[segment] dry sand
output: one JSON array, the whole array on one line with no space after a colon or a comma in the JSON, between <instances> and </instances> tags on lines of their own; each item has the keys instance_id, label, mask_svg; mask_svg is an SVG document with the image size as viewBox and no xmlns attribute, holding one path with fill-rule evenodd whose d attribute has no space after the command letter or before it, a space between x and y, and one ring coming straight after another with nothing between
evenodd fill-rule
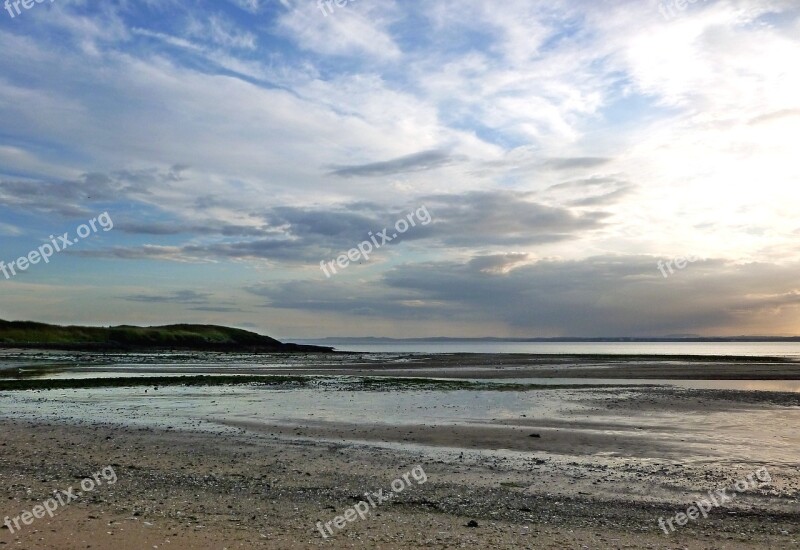
<instances>
[{"instance_id":1,"label":"dry sand","mask_svg":"<svg viewBox=\"0 0 800 550\"><path fill-rule=\"evenodd\" d=\"M244 434L222 435L86 426L51 425L4 421L0 425L2 431L0 481L9 490L1 512L14 516L48 498L53 490L75 486L91 473L112 464L119 479L115 485L101 487L56 512L54 519L42 518L15 534L0 530L0 547L51 549L232 548L720 548L796 548L798 522L796 486L776 497L760 495L718 511L668 537L657 529L656 518L673 514L686 506L640 498L656 480L685 479L687 473L678 468L667 471L621 464L618 471L593 470L591 466L534 460L528 470L508 467L496 459L431 460L411 451L401 453L352 445L302 444ZM317 521L329 521L359 500L365 492L389 488L390 482L419 463L425 469L429 481L407 488L398 499L377 509L371 519L358 520L326 541L314 527ZM479 526L466 527L473 519Z\"/></svg>"}]
</instances>

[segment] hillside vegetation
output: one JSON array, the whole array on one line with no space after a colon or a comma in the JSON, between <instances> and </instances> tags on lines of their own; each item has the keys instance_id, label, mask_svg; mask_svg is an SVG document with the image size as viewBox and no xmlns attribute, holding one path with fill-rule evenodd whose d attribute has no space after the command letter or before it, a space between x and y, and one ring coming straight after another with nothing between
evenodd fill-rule
<instances>
[{"instance_id":1,"label":"hillside vegetation","mask_svg":"<svg viewBox=\"0 0 800 550\"><path fill-rule=\"evenodd\" d=\"M189 325L185 324L151 327L122 326L106 327L61 326L32 322L12 322L0 320L0 348L84 349L88 350L107 349L131 350L136 349L162 349L271 352L276 351L328 351L332 348L286 344L272 338L236 328L210 325Z\"/></svg>"}]
</instances>

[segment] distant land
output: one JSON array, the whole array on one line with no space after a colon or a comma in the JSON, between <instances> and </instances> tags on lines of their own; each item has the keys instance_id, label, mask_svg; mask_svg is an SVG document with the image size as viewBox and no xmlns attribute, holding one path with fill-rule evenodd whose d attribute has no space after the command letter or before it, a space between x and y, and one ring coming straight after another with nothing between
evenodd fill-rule
<instances>
[{"instance_id":1,"label":"distant land","mask_svg":"<svg viewBox=\"0 0 800 550\"><path fill-rule=\"evenodd\" d=\"M703 337L695 335L679 336L653 337L563 337L541 338L504 338L492 337L470 338L438 337L415 338L361 337L330 337L314 339L297 339L297 342L327 344L361 344L365 345L378 344L405 343L491 343L495 342L504 343L525 343L548 342L564 343L577 342L632 342L636 343L665 342L800 342L800 336L781 337L775 336L741 336L719 337Z\"/></svg>"},{"instance_id":2,"label":"distant land","mask_svg":"<svg viewBox=\"0 0 800 550\"><path fill-rule=\"evenodd\" d=\"M148 351L152 350L217 351L262 353L331 352L332 348L319 346L284 343L272 338L244 330L222 326L181 324L164 326L144 327L129 326L103 327L62 326L23 321L0 321L0 349L20 348L29 349L50 349L80 351Z\"/></svg>"}]
</instances>

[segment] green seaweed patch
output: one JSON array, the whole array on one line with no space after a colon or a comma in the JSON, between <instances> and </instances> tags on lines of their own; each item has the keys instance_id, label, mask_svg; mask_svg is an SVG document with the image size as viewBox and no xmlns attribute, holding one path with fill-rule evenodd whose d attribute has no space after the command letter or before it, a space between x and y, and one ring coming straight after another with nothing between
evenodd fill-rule
<instances>
[{"instance_id":1,"label":"green seaweed patch","mask_svg":"<svg viewBox=\"0 0 800 550\"><path fill-rule=\"evenodd\" d=\"M522 391L545 390L580 389L607 389L627 387L619 384L538 384L479 382L463 380L405 378L379 377L362 378L354 383L347 383L343 389L358 389L370 391L415 390L455 391L463 390L470 391Z\"/></svg>"},{"instance_id":2,"label":"green seaweed patch","mask_svg":"<svg viewBox=\"0 0 800 550\"><path fill-rule=\"evenodd\" d=\"M179 376L52 379L18 379L0 380L0 391L66 390L71 389L156 387L239 386L246 385L286 389L317 388L325 390L363 391L518 391L578 389L610 389L626 387L616 384L532 384L480 382L461 380L380 377L347 377L332 379L308 376L220 375L189 375Z\"/></svg>"},{"instance_id":3,"label":"green seaweed patch","mask_svg":"<svg viewBox=\"0 0 800 550\"><path fill-rule=\"evenodd\" d=\"M269 376L199 375L195 376L120 377L116 378L49 379L0 380L0 391L53 390L99 388L193 386L223 386L246 385L292 387L306 387L312 379L300 376Z\"/></svg>"},{"instance_id":4,"label":"green seaweed patch","mask_svg":"<svg viewBox=\"0 0 800 550\"><path fill-rule=\"evenodd\" d=\"M500 482L500 486L502 487L511 488L519 488L523 489L528 487L531 485L518 482L514 482L512 481L510 482Z\"/></svg>"}]
</instances>

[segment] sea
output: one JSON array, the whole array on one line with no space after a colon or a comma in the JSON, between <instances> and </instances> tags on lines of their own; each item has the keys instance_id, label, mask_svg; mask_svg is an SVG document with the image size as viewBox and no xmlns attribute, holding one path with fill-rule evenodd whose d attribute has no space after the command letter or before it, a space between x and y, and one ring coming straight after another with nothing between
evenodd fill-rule
<instances>
[{"instance_id":1,"label":"sea","mask_svg":"<svg viewBox=\"0 0 800 550\"><path fill-rule=\"evenodd\" d=\"M577 354L598 355L689 355L722 356L783 357L800 359L800 342L505 342L459 341L436 342L424 341L403 341L380 343L354 343L346 341L338 342L334 340L304 340L300 343L334 346L337 351L376 353L470 353L493 354L559 354L572 355Z\"/></svg>"}]
</instances>

